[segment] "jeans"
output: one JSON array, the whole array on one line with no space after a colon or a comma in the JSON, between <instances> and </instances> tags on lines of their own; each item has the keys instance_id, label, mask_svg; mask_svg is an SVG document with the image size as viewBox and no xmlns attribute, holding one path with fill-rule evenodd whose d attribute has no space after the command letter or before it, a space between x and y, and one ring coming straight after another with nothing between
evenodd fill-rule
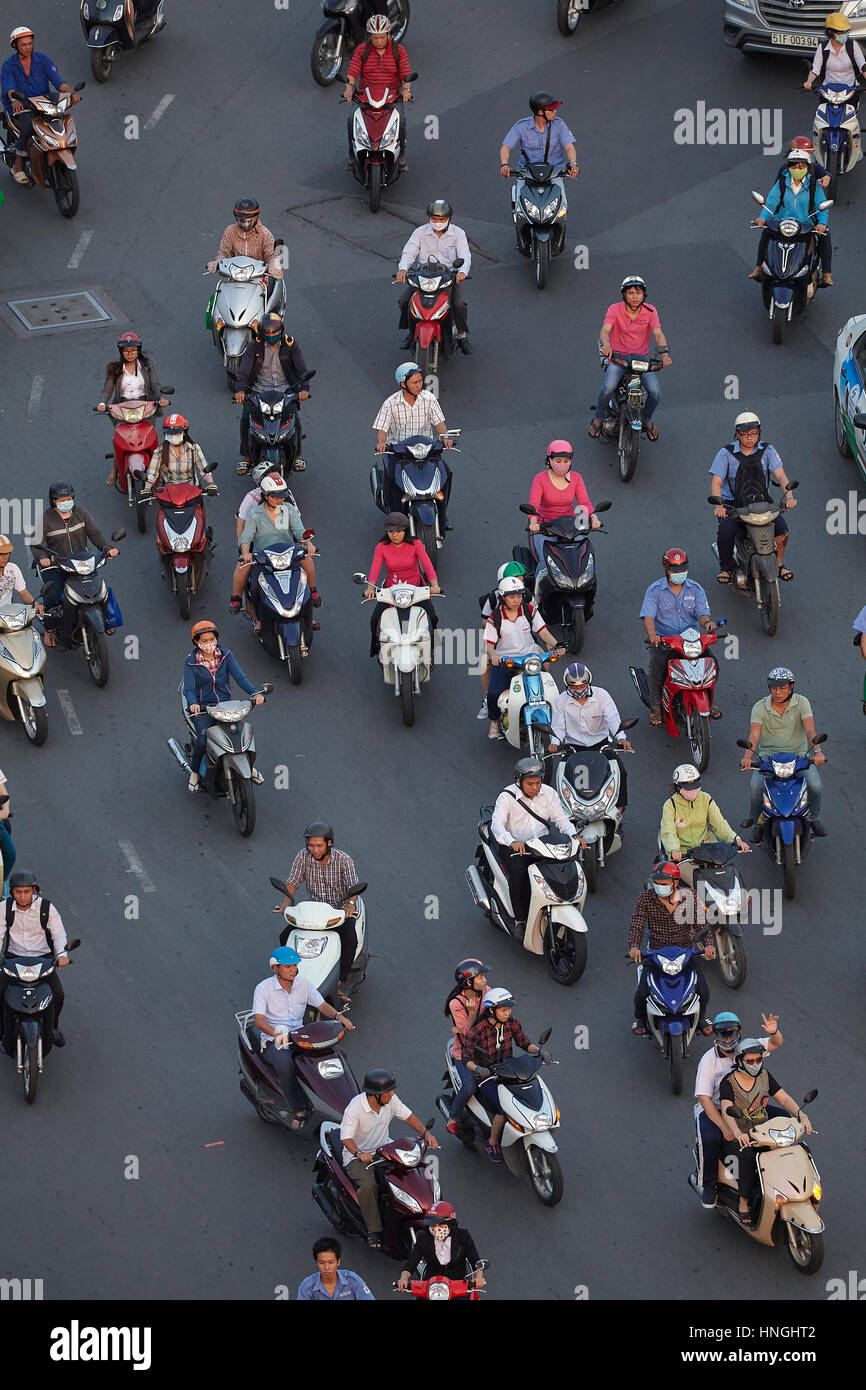
<instances>
[{"instance_id":1,"label":"jeans","mask_svg":"<svg viewBox=\"0 0 866 1390\"><path fill-rule=\"evenodd\" d=\"M17 854L7 823L3 821L0 825L0 858L2 862L4 879L8 879L16 861Z\"/></svg>"},{"instance_id":2,"label":"jeans","mask_svg":"<svg viewBox=\"0 0 866 1390\"><path fill-rule=\"evenodd\" d=\"M25 157L27 153L28 143L32 134L34 117L33 112L25 112L13 117L18 133L15 148L16 156Z\"/></svg>"},{"instance_id":3,"label":"jeans","mask_svg":"<svg viewBox=\"0 0 866 1390\"><path fill-rule=\"evenodd\" d=\"M498 697L508 688L513 673L511 669L505 666L503 661L499 665L490 667L487 701L488 716L491 721L495 721L499 719Z\"/></svg>"},{"instance_id":4,"label":"jeans","mask_svg":"<svg viewBox=\"0 0 866 1390\"><path fill-rule=\"evenodd\" d=\"M808 803L811 819L816 821L820 819L822 807L822 780L816 767L812 766L804 773L808 795ZM762 795L765 778L761 773L753 772L750 781L750 805L749 816L756 820L762 809Z\"/></svg>"},{"instance_id":5,"label":"jeans","mask_svg":"<svg viewBox=\"0 0 866 1390\"><path fill-rule=\"evenodd\" d=\"M65 575L59 570L51 567L47 567L41 570L43 585L42 602L46 610L55 607L62 602L65 580Z\"/></svg>"},{"instance_id":6,"label":"jeans","mask_svg":"<svg viewBox=\"0 0 866 1390\"><path fill-rule=\"evenodd\" d=\"M456 1094L449 1110L449 1119L458 1120L462 1117L468 1103L475 1091L476 1084L474 1074L461 1059L454 1058L453 1063L461 1082L460 1089Z\"/></svg>"},{"instance_id":7,"label":"jeans","mask_svg":"<svg viewBox=\"0 0 866 1390\"><path fill-rule=\"evenodd\" d=\"M607 400L612 396L626 372L626 368L611 362L605 369L602 386L598 398L595 415L597 419L603 419L607 412ZM661 393L658 372L643 372L640 377L646 394L646 399L643 416L645 423L650 422L660 401Z\"/></svg>"},{"instance_id":8,"label":"jeans","mask_svg":"<svg viewBox=\"0 0 866 1390\"><path fill-rule=\"evenodd\" d=\"M467 332L468 308L463 292L462 281L459 285L455 280L451 292L451 309L455 325L459 334ZM408 306L414 290L409 287L400 297L398 302L400 309L399 329L408 329Z\"/></svg>"},{"instance_id":9,"label":"jeans","mask_svg":"<svg viewBox=\"0 0 866 1390\"><path fill-rule=\"evenodd\" d=\"M717 539L720 569L729 571L733 571L734 565L734 546L738 534L742 534L745 530L743 523L736 517L726 517L718 520ZM788 527L784 518L780 513L774 524L774 535L778 536L788 534Z\"/></svg>"},{"instance_id":10,"label":"jeans","mask_svg":"<svg viewBox=\"0 0 866 1390\"><path fill-rule=\"evenodd\" d=\"M634 1018L647 1027L647 1002L650 980L650 973L645 964L634 997ZM700 1014L701 1020L706 1016L709 997L709 988L699 961L693 958L690 964L690 968L694 969L697 979L697 988L700 1005Z\"/></svg>"},{"instance_id":11,"label":"jeans","mask_svg":"<svg viewBox=\"0 0 866 1390\"><path fill-rule=\"evenodd\" d=\"M296 1111L308 1110L310 1108L296 1075L294 1060L291 1048L278 1049L273 1042L269 1042L262 1052L263 1059L274 1072L290 1106Z\"/></svg>"},{"instance_id":12,"label":"jeans","mask_svg":"<svg viewBox=\"0 0 866 1390\"><path fill-rule=\"evenodd\" d=\"M478 1084L478 1097L484 1107L491 1116L503 1113L498 1097L498 1088L499 1082L495 1076L491 1076Z\"/></svg>"},{"instance_id":13,"label":"jeans","mask_svg":"<svg viewBox=\"0 0 866 1390\"><path fill-rule=\"evenodd\" d=\"M206 712L191 717L196 733L190 758L190 765L193 772L198 773L200 769L200 765L205 753L207 729L215 722Z\"/></svg>"}]
</instances>

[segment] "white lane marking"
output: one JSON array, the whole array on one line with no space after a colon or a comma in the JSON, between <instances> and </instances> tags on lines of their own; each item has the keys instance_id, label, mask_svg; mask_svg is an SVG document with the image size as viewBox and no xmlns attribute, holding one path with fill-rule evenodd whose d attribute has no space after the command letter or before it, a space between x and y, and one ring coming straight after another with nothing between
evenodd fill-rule
<instances>
[{"instance_id":1,"label":"white lane marking","mask_svg":"<svg viewBox=\"0 0 866 1390\"><path fill-rule=\"evenodd\" d=\"M83 731L68 690L64 689L57 689L56 693L69 728L72 735L81 735Z\"/></svg>"},{"instance_id":2,"label":"white lane marking","mask_svg":"<svg viewBox=\"0 0 866 1390\"><path fill-rule=\"evenodd\" d=\"M174 94L168 94L160 101L151 116L144 124L144 130L149 130L154 128L174 99Z\"/></svg>"},{"instance_id":3,"label":"white lane marking","mask_svg":"<svg viewBox=\"0 0 866 1390\"><path fill-rule=\"evenodd\" d=\"M144 893L151 893L156 891L156 887L144 869L140 859L131 842L127 841L119 841L119 846L129 866L129 872L138 878Z\"/></svg>"},{"instance_id":4,"label":"white lane marking","mask_svg":"<svg viewBox=\"0 0 866 1390\"><path fill-rule=\"evenodd\" d=\"M45 381L44 377L38 375L33 378L28 404L27 413L28 419L32 419L38 413L45 385Z\"/></svg>"},{"instance_id":5,"label":"white lane marking","mask_svg":"<svg viewBox=\"0 0 866 1390\"><path fill-rule=\"evenodd\" d=\"M88 247L93 235L93 231L83 231L73 253L68 263L67 268L71 270L78 268Z\"/></svg>"}]
</instances>

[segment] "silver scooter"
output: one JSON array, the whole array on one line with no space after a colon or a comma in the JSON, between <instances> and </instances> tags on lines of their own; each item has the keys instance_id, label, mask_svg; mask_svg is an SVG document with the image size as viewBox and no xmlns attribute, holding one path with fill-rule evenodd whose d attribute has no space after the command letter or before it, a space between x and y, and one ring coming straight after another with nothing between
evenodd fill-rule
<instances>
[{"instance_id":1,"label":"silver scooter","mask_svg":"<svg viewBox=\"0 0 866 1390\"><path fill-rule=\"evenodd\" d=\"M241 357L265 315L272 312L283 318L287 301L283 277L273 277L273 287L268 289L268 267L264 262L245 256L233 256L219 260L217 268L219 279L216 290L209 303L206 315L206 326L211 329L214 344L222 354L230 392L234 394ZM277 240L275 248L284 244Z\"/></svg>"},{"instance_id":2,"label":"silver scooter","mask_svg":"<svg viewBox=\"0 0 866 1390\"><path fill-rule=\"evenodd\" d=\"M38 745L44 744L48 731L43 676L47 655L38 630L32 626L35 610L32 605L13 603L0 608L0 718L10 721L19 719L31 744Z\"/></svg>"},{"instance_id":3,"label":"silver scooter","mask_svg":"<svg viewBox=\"0 0 866 1390\"><path fill-rule=\"evenodd\" d=\"M229 799L236 827L241 836L249 837L255 828L256 812L253 789L253 769L256 753L254 734L246 719L253 707L252 696L205 705L204 710L214 721L207 731L203 768L193 768L189 760L192 753L192 742L196 735L195 726L184 697L182 684L180 690L183 717L190 736L183 749L175 738L168 738L168 747L182 768L190 775L193 770L203 772L199 786L216 799ZM273 692L273 684L265 683L256 693L266 696Z\"/></svg>"}]
</instances>

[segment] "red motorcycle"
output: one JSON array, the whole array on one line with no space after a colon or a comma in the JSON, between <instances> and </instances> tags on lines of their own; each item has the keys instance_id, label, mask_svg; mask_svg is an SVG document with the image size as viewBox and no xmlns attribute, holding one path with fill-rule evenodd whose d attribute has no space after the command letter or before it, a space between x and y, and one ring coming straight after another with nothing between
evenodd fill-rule
<instances>
[{"instance_id":1,"label":"red motorcycle","mask_svg":"<svg viewBox=\"0 0 866 1390\"><path fill-rule=\"evenodd\" d=\"M666 729L671 737L685 737L690 743L692 762L703 772L709 764L710 746L709 724L718 674L718 664L714 657L705 654L708 647L717 641L718 632L700 632L692 627L679 635L663 637L661 644L668 652L668 668L662 692L662 710ZM645 669L630 667L630 673L643 703L650 709L649 689ZM721 619L716 624L717 629L723 629L727 620Z\"/></svg>"},{"instance_id":2,"label":"red motorcycle","mask_svg":"<svg viewBox=\"0 0 866 1390\"><path fill-rule=\"evenodd\" d=\"M198 483L164 484L155 490L154 499L158 504L157 525L157 544L163 576L176 596L182 618L189 619L191 610L190 598L202 590L214 549L212 527L207 526L202 488ZM209 464L209 471L213 472L217 465ZM139 502L140 510L148 504Z\"/></svg>"},{"instance_id":3,"label":"red motorcycle","mask_svg":"<svg viewBox=\"0 0 866 1390\"><path fill-rule=\"evenodd\" d=\"M457 272L463 263L463 258L458 258L450 268L433 259L423 262L414 262L407 270L406 284L412 291L408 308L413 355L425 380L438 371L441 359L451 357L456 352L458 336L451 309L451 298Z\"/></svg>"},{"instance_id":4,"label":"red motorcycle","mask_svg":"<svg viewBox=\"0 0 866 1390\"><path fill-rule=\"evenodd\" d=\"M352 117L350 145L353 177L368 190L371 213L379 210L382 187L396 183L400 176L399 159L401 151L399 103L401 99L399 85L395 90L387 87L367 88L362 92L354 91L352 99L358 103ZM417 73L411 73L406 80L411 82L417 79Z\"/></svg>"},{"instance_id":5,"label":"red motorcycle","mask_svg":"<svg viewBox=\"0 0 866 1390\"><path fill-rule=\"evenodd\" d=\"M105 455L106 459L113 458L117 473L116 489L128 498L128 506L136 508L138 531L144 534L147 524L147 507L137 505L140 492L144 486L146 472L159 441L151 419L158 409L157 402L136 400L107 406L106 412L115 423L113 442L113 452Z\"/></svg>"},{"instance_id":6,"label":"red motorcycle","mask_svg":"<svg viewBox=\"0 0 866 1390\"><path fill-rule=\"evenodd\" d=\"M478 1301L482 1290L478 1290L466 1280L453 1280L440 1275L427 1279L410 1281L408 1290L400 1290L396 1280L392 1286L396 1292L409 1292L414 1298L430 1301L439 1301L460 1298Z\"/></svg>"}]
</instances>

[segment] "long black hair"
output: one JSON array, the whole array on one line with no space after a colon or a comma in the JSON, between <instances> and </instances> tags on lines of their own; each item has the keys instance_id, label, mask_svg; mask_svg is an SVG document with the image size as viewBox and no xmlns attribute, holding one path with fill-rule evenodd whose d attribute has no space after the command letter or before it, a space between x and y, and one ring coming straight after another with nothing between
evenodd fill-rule
<instances>
[{"instance_id":1,"label":"long black hair","mask_svg":"<svg viewBox=\"0 0 866 1390\"><path fill-rule=\"evenodd\" d=\"M111 378L116 382L124 368L124 362L121 355L120 360L115 360L108 363L106 369L106 376ZM138 347L137 363L143 370L146 369L152 370L152 365L149 358L143 351L141 347Z\"/></svg>"},{"instance_id":2,"label":"long black hair","mask_svg":"<svg viewBox=\"0 0 866 1390\"><path fill-rule=\"evenodd\" d=\"M464 982L455 985L451 990L445 1002L444 1013L445 1017L452 1017L450 1013L450 1003L467 988L473 993L478 995L479 1009L483 991L476 991L470 983ZM483 971L478 971L477 974L483 973Z\"/></svg>"}]
</instances>

